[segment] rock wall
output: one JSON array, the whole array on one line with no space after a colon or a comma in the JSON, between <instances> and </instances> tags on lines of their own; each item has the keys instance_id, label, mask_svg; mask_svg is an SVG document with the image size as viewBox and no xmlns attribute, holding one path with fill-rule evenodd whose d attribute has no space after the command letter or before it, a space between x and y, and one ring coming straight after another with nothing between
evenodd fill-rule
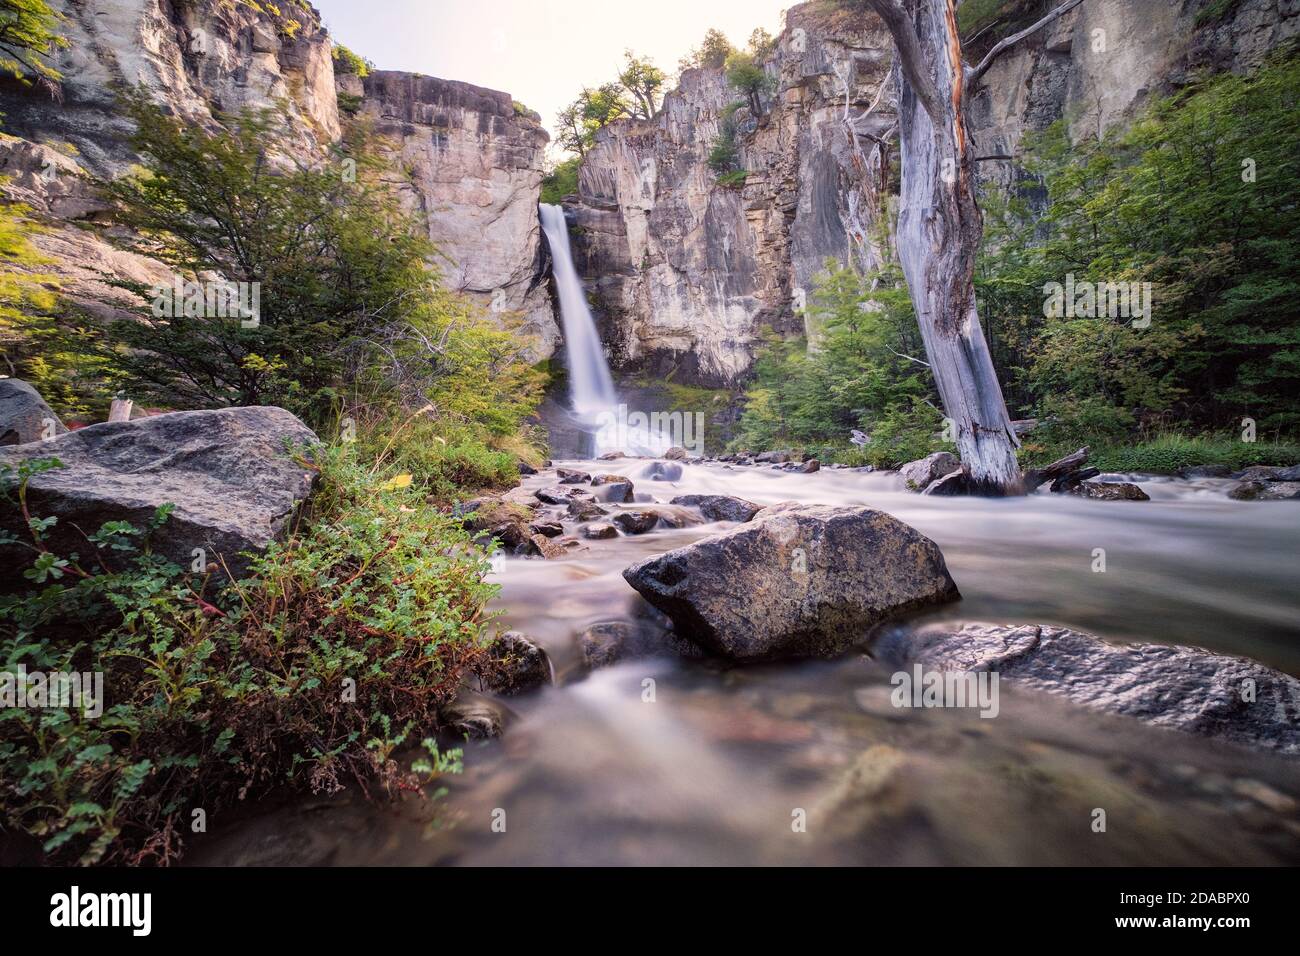
<instances>
[{"instance_id":1,"label":"rock wall","mask_svg":"<svg viewBox=\"0 0 1300 956\"><path fill-rule=\"evenodd\" d=\"M437 264L452 286L476 294L495 312L523 311L526 332L537 337L537 357L549 355L559 334L544 286L545 264L536 213L546 135L534 114L517 115L507 94L411 74L375 72L364 83L354 75L335 75L331 41L315 9L303 0L255 4L235 0L54 0L51 5L66 17L62 27L70 46L49 61L64 77L58 89L0 80L0 107L5 135L0 135L0 175L10 177L2 192L31 206L46 227L33 240L54 262L41 270L57 277L66 298L95 315L112 317L134 300L107 280L115 277L150 283L171 280L162 264L121 250L111 229L100 228L106 210L96 191L98 182L122 174L136 159L129 146L130 124L116 105L115 89L139 86L171 112L203 127L216 128L225 114L286 104L289 122L277 149L299 161L322 160L342 135L348 116L339 116L339 92L362 96L361 111L373 117L380 132L392 137L391 177L410 207L423 213L443 255Z\"/></svg>"},{"instance_id":2,"label":"rock wall","mask_svg":"<svg viewBox=\"0 0 1300 956\"><path fill-rule=\"evenodd\" d=\"M588 283L612 361L627 376L643 374L714 385L732 384L746 373L761 329L800 329L799 296L828 257L869 267L880 253L875 239L891 218L890 210L874 208L863 178L881 173L874 139L895 122L890 39L874 16L809 2L791 9L766 70L776 83L758 118L737 110L741 161L749 176L741 190L720 185L707 162L726 104L740 97L717 70L688 70L653 121L618 121L603 130L581 166L578 194L570 209L579 269ZM969 123L979 154L1015 154L1025 133L1067 116L1075 137L1130 119L1151 97L1172 91L1204 70L1248 70L1300 29L1300 0L1242 0L1216 20L1202 16L1215 0L1089 0L996 61L972 101ZM979 174L990 187L1011 185L1012 163L982 162ZM977 59L1000 35L992 32L966 53ZM1025 0L1026 15L1037 16L1033 0Z\"/></svg>"}]
</instances>

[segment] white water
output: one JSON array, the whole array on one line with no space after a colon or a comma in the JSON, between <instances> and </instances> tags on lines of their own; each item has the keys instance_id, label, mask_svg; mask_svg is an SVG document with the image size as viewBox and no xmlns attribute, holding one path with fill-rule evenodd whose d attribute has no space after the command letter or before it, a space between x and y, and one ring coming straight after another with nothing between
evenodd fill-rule
<instances>
[{"instance_id":1,"label":"white water","mask_svg":"<svg viewBox=\"0 0 1300 956\"><path fill-rule=\"evenodd\" d=\"M641 428L630 428L619 417L619 402L602 346L581 282L573 263L567 226L562 206L540 203L541 222L551 250L554 276L560 301L569 377L570 404L575 420L593 434L594 442L593 456L608 451L622 451L634 454L661 455L673 444L672 438Z\"/></svg>"}]
</instances>

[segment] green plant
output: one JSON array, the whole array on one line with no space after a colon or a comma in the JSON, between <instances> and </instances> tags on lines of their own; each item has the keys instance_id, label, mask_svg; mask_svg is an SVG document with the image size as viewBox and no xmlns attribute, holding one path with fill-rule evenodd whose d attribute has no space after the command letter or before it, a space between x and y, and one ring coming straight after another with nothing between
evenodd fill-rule
<instances>
[{"instance_id":1,"label":"green plant","mask_svg":"<svg viewBox=\"0 0 1300 956\"><path fill-rule=\"evenodd\" d=\"M60 74L44 62L44 58L59 49L66 49L70 43L58 32L65 18L63 14L54 11L45 0L0 0L0 71L8 73L24 84L31 84L29 74L33 74L46 84L52 85L61 79Z\"/></svg>"},{"instance_id":2,"label":"green plant","mask_svg":"<svg viewBox=\"0 0 1300 956\"><path fill-rule=\"evenodd\" d=\"M353 74L361 78L367 77L373 68L373 64L352 51L344 45L334 42L331 53L335 64L335 72L339 74Z\"/></svg>"}]
</instances>

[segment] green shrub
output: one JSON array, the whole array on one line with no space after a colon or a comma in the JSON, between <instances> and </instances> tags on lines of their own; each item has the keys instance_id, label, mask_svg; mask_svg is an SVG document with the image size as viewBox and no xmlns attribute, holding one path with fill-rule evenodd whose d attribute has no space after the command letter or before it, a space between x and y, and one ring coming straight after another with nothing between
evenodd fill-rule
<instances>
[{"instance_id":1,"label":"green shrub","mask_svg":"<svg viewBox=\"0 0 1300 956\"><path fill-rule=\"evenodd\" d=\"M255 560L248 577L214 594L212 582L148 551L149 529L111 522L89 537L83 555L52 555L44 550L42 531L53 519L33 515L31 590L0 600L0 653L5 671L102 671L106 703L98 719L71 709L6 707L0 714L0 811L5 827L35 835L50 862L166 863L179 857L195 809L210 819L238 802L281 789L332 792L350 781L391 795L419 789L439 774L458 770L459 752L443 753L425 737L426 758L404 771L394 755L436 727L438 710L481 653L490 616L483 610L496 588L482 581L487 559L452 517L431 506L417 487L358 458L355 447L313 450L320 485L289 536ZM30 467L6 478L11 497L21 499ZM164 507L152 526L168 520Z\"/></svg>"}]
</instances>

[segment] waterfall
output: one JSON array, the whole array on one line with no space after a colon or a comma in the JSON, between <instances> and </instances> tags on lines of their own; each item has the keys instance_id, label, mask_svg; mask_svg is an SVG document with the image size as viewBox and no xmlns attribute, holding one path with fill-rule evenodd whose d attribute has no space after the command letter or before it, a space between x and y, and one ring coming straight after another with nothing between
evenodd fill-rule
<instances>
[{"instance_id":1,"label":"waterfall","mask_svg":"<svg viewBox=\"0 0 1300 956\"><path fill-rule=\"evenodd\" d=\"M570 403L574 419L593 436L593 455L616 450L632 454L661 455L674 444L672 437L646 427L628 427L626 409L619 401L581 281L573 263L567 224L562 206L540 203L540 219L552 254L554 278L560 302L569 380Z\"/></svg>"},{"instance_id":2,"label":"waterfall","mask_svg":"<svg viewBox=\"0 0 1300 956\"><path fill-rule=\"evenodd\" d=\"M572 410L583 418L615 408L617 400L611 375L580 279L573 264L567 225L562 207L558 205L540 204L541 222L551 250L554 276L561 306Z\"/></svg>"}]
</instances>

